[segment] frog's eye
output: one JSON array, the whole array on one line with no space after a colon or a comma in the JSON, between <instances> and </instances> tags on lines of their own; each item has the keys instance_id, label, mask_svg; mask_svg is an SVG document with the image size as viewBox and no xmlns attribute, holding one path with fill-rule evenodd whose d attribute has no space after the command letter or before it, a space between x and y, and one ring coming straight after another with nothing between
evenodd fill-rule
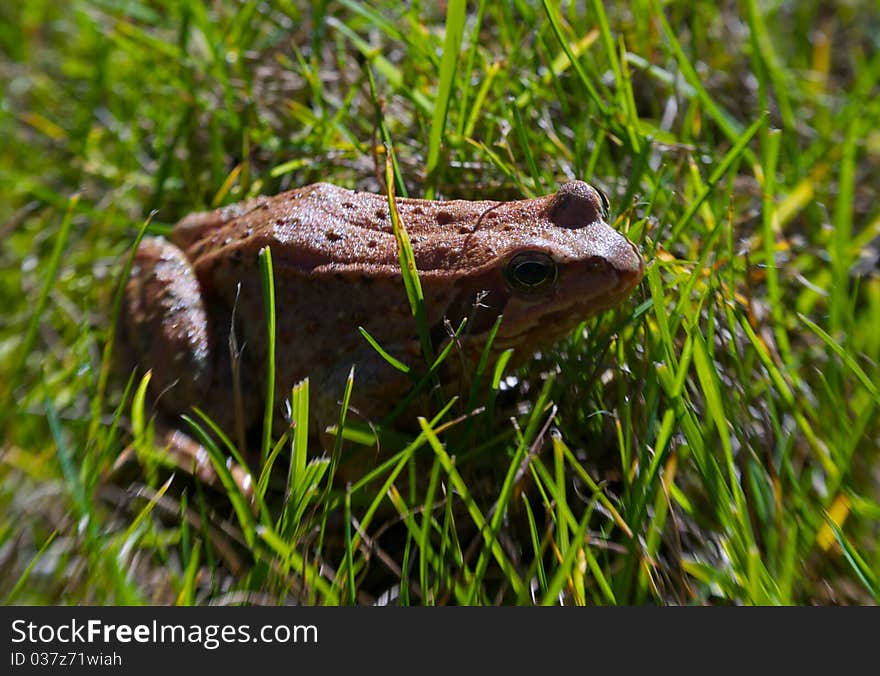
<instances>
[{"instance_id":1,"label":"frog's eye","mask_svg":"<svg viewBox=\"0 0 880 676\"><path fill-rule=\"evenodd\" d=\"M558 273L557 265L549 255L541 251L525 251L514 255L507 264L505 272L506 281L512 289L523 292L535 292L544 290L553 285L557 279Z\"/></svg>"}]
</instances>

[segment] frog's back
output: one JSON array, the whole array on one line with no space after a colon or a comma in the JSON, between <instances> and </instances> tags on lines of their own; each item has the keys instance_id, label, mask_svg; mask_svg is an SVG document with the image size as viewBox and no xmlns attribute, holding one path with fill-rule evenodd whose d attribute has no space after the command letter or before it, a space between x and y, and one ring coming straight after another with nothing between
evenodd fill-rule
<instances>
[{"instance_id":1,"label":"frog's back","mask_svg":"<svg viewBox=\"0 0 880 676\"><path fill-rule=\"evenodd\" d=\"M369 266L375 270L398 267L398 254L386 195L349 190L328 183L318 183L270 197L258 197L210 212L197 213L186 217L176 225L172 234L173 241L184 250L196 268L205 271L217 265L238 261L252 263L259 251L266 246L271 247L275 264L284 268L313 271L317 268L354 265ZM395 203L417 252L425 243L435 247L441 239L470 232L483 214L500 203L491 201L436 201L400 198Z\"/></svg>"}]
</instances>

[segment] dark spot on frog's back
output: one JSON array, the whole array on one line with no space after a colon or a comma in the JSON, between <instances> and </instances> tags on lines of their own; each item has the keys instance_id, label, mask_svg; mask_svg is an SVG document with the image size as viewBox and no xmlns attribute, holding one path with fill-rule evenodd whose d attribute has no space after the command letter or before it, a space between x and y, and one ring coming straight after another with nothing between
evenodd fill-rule
<instances>
[{"instance_id":1,"label":"dark spot on frog's back","mask_svg":"<svg viewBox=\"0 0 880 676\"><path fill-rule=\"evenodd\" d=\"M563 185L552 198L548 207L548 214L552 221L559 227L572 228L579 228L603 219L603 204L598 192L587 183L580 181L572 181Z\"/></svg>"},{"instance_id":2,"label":"dark spot on frog's back","mask_svg":"<svg viewBox=\"0 0 880 676\"><path fill-rule=\"evenodd\" d=\"M437 224L442 226L451 223L454 219L453 215L446 211L442 210L436 213L435 218Z\"/></svg>"}]
</instances>

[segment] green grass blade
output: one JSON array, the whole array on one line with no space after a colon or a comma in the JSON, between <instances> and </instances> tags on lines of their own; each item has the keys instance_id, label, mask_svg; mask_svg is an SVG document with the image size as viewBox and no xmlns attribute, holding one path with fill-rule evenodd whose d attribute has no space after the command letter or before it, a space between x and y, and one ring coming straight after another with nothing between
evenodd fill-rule
<instances>
[{"instance_id":1,"label":"green grass blade","mask_svg":"<svg viewBox=\"0 0 880 676\"><path fill-rule=\"evenodd\" d=\"M439 164L441 145L446 135L446 118L451 98L464 31L466 15L466 0L449 0L447 4L443 53L440 66L438 87L433 109L425 169L426 177L425 199L432 199L435 193L437 177L436 172Z\"/></svg>"},{"instance_id":2,"label":"green grass blade","mask_svg":"<svg viewBox=\"0 0 880 676\"><path fill-rule=\"evenodd\" d=\"M396 205L393 187L393 167L390 148L386 148L385 174L387 195L390 216L393 230L398 247L398 252L402 277L412 314L415 320L424 358L427 363L431 363L434 359L430 336L430 329L427 323L427 315L424 296L416 267L414 255L409 237L405 227L400 218Z\"/></svg>"},{"instance_id":3,"label":"green grass blade","mask_svg":"<svg viewBox=\"0 0 880 676\"><path fill-rule=\"evenodd\" d=\"M5 396L0 409L0 429L5 429L6 423L13 410L12 402L23 375L28 356L33 352L39 326L49 300L49 296L59 272L63 254L69 240L73 218L80 198L79 194L75 194L68 200L67 209L55 239L53 248L46 266L44 281L35 303L22 340L11 376L6 384Z\"/></svg>"},{"instance_id":4,"label":"green grass blade","mask_svg":"<svg viewBox=\"0 0 880 676\"><path fill-rule=\"evenodd\" d=\"M266 319L266 336L267 344L265 382L265 396L263 420L261 451L261 460L264 464L270 455L275 403L275 383L276 369L275 362L276 316L275 289L271 249L267 246L261 249L258 257Z\"/></svg>"},{"instance_id":5,"label":"green grass blade","mask_svg":"<svg viewBox=\"0 0 880 676\"><path fill-rule=\"evenodd\" d=\"M749 154L747 145L765 122L763 116L756 120L740 135L734 139L734 144L715 168L699 195L689 206L685 212L672 228L671 240L676 240L708 197L713 193L717 184L741 156Z\"/></svg>"}]
</instances>

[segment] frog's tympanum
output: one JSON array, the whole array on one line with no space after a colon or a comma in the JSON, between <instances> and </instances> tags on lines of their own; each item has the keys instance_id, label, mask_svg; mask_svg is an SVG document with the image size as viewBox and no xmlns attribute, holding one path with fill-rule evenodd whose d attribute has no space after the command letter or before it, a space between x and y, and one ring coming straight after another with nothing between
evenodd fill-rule
<instances>
[{"instance_id":1,"label":"frog's tympanum","mask_svg":"<svg viewBox=\"0 0 880 676\"><path fill-rule=\"evenodd\" d=\"M349 190L328 184L315 184L271 197L258 197L211 212L189 215L176 225L169 238L146 238L136 253L135 265L127 289L123 330L129 351L142 369L152 369L151 389L161 410L175 416L197 405L228 431L259 427L263 406L267 351L265 310L258 259L261 248L270 246L274 270L276 309L276 402L284 402L294 384L309 376L313 418L319 426L335 423L346 378L353 364L356 368L352 407L365 417L378 421L411 388L411 380L381 357L357 329L362 326L388 353L413 366L424 363L416 326L405 292L386 196ZM441 380L472 373L498 315L503 316L493 347L496 353L511 347L520 361L560 339L583 320L626 299L643 275L643 261L634 245L605 222L606 198L585 182L570 181L548 196L512 202L396 199L397 209L410 237L435 346L448 337L447 321L456 328L464 317L469 319ZM230 333L238 346L238 357L231 358Z\"/></svg>"}]
</instances>

